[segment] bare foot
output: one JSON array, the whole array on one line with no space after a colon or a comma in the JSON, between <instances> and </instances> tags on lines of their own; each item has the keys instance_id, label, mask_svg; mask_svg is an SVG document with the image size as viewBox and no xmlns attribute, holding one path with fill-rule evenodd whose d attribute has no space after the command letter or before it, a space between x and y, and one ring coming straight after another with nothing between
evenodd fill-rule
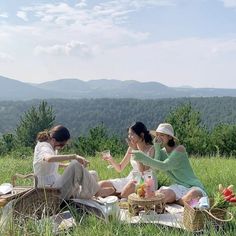
<instances>
[{"instance_id":1,"label":"bare foot","mask_svg":"<svg viewBox=\"0 0 236 236\"><path fill-rule=\"evenodd\" d=\"M100 196L101 197L106 197L111 195L115 193L115 189L112 187L108 187L104 188L100 188L96 194L95 195L96 197Z\"/></svg>"}]
</instances>

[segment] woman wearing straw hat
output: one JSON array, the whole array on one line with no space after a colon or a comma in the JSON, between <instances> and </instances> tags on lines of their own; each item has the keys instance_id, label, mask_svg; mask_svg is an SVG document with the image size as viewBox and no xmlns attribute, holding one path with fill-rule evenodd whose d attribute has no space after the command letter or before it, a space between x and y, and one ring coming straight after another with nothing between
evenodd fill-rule
<instances>
[{"instance_id":1,"label":"woman wearing straw hat","mask_svg":"<svg viewBox=\"0 0 236 236\"><path fill-rule=\"evenodd\" d=\"M132 152L135 156L134 159L141 162L146 165L150 166L155 169L161 170L166 172L173 181L173 185L167 187L163 185L158 191L164 194L166 203L172 203L176 201L180 204L183 205L185 201L188 202L195 198L199 198L206 195L203 185L195 175L189 161L187 153L183 145L178 145L178 139L174 136L174 132L173 128L171 124L165 123L161 123L155 131L149 131L155 138L154 149L155 147L155 154L154 159L150 157L144 153L136 150ZM163 149L160 147L163 146Z\"/></svg>"}]
</instances>

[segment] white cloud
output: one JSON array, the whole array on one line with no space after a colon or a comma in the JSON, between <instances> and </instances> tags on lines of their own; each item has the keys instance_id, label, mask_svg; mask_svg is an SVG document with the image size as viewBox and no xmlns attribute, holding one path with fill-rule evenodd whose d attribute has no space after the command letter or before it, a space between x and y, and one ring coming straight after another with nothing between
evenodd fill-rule
<instances>
[{"instance_id":1,"label":"white cloud","mask_svg":"<svg viewBox=\"0 0 236 236\"><path fill-rule=\"evenodd\" d=\"M130 5L140 8L140 7L144 7L149 5L160 6L175 6L176 4L176 0L129 0L131 1L127 1Z\"/></svg>"},{"instance_id":2,"label":"white cloud","mask_svg":"<svg viewBox=\"0 0 236 236\"><path fill-rule=\"evenodd\" d=\"M16 15L18 16L16 17L18 17L24 20L24 21L28 21L27 13L23 11L18 11Z\"/></svg>"},{"instance_id":3,"label":"white cloud","mask_svg":"<svg viewBox=\"0 0 236 236\"><path fill-rule=\"evenodd\" d=\"M0 62L9 62L13 61L13 57L10 55L6 53L2 52L0 52Z\"/></svg>"},{"instance_id":4,"label":"white cloud","mask_svg":"<svg viewBox=\"0 0 236 236\"><path fill-rule=\"evenodd\" d=\"M86 0L79 0L81 1L74 6L81 8L88 6L87 5Z\"/></svg>"},{"instance_id":5,"label":"white cloud","mask_svg":"<svg viewBox=\"0 0 236 236\"><path fill-rule=\"evenodd\" d=\"M156 6L171 6L175 5L176 0L118 0L108 1L92 6L88 7L86 1L82 0L73 7L72 7L65 3L51 4L45 4L37 5L29 7L22 7L21 10L22 13L30 12L40 19L39 20L58 24L71 25L75 23L81 22L81 24L86 25L92 24L95 22L110 22L110 27L117 24L122 23L128 19L129 12L137 11L141 8L147 7L151 5Z\"/></svg>"},{"instance_id":6,"label":"white cloud","mask_svg":"<svg viewBox=\"0 0 236 236\"><path fill-rule=\"evenodd\" d=\"M236 6L236 0L219 0L223 2L225 7L231 8L235 8Z\"/></svg>"},{"instance_id":7,"label":"white cloud","mask_svg":"<svg viewBox=\"0 0 236 236\"><path fill-rule=\"evenodd\" d=\"M224 40L219 40L214 46L213 48L212 46L212 53L220 56L221 55L227 53L236 53L236 39L230 39L232 40L222 41Z\"/></svg>"},{"instance_id":8,"label":"white cloud","mask_svg":"<svg viewBox=\"0 0 236 236\"><path fill-rule=\"evenodd\" d=\"M46 46L36 46L35 50L34 51L35 55L49 54L50 55L62 55L71 56L75 55L84 56L90 56L92 52L92 51L85 43L76 41L72 41L70 42L65 44L58 45L60 44L44 47Z\"/></svg>"},{"instance_id":9,"label":"white cloud","mask_svg":"<svg viewBox=\"0 0 236 236\"><path fill-rule=\"evenodd\" d=\"M109 48L121 45L127 45L141 42L147 40L149 36L149 32L139 32L128 29L123 24L127 19L130 12L135 10L138 8L130 6L130 1L111 1L106 3L84 8L74 7L74 8L65 3L53 4L44 4L27 7L22 7L17 15L27 21L29 14L33 20L28 22L28 27L31 28L31 32L28 32L28 37L26 34L26 29L21 26L17 26L17 38L21 38L30 41L34 44L39 45L36 50L37 53L47 52L66 51L60 46L72 41L84 42L88 45L92 45L92 48ZM6 24L5 28L5 32L11 32L16 38L16 33L11 25L8 30ZM45 49L45 45L54 45L53 49ZM79 3L86 4L85 0ZM132 1L133 4L136 1Z\"/></svg>"},{"instance_id":10,"label":"white cloud","mask_svg":"<svg viewBox=\"0 0 236 236\"><path fill-rule=\"evenodd\" d=\"M0 18L8 18L8 13L4 12L0 12Z\"/></svg>"}]
</instances>

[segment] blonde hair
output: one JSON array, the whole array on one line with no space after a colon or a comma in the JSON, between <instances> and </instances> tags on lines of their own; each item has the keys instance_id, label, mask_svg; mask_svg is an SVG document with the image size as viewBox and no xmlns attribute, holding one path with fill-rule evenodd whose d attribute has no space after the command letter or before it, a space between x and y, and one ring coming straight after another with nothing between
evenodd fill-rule
<instances>
[{"instance_id":1,"label":"blonde hair","mask_svg":"<svg viewBox=\"0 0 236 236\"><path fill-rule=\"evenodd\" d=\"M42 142L44 142L50 140L50 132L48 130L44 130L44 131L38 133L37 137L37 141Z\"/></svg>"},{"instance_id":2,"label":"blonde hair","mask_svg":"<svg viewBox=\"0 0 236 236\"><path fill-rule=\"evenodd\" d=\"M45 130L41 132L38 133L37 137L37 141L42 142L48 141L52 138L59 142L63 142L68 140L70 139L70 135L69 130L65 127L61 125L58 125L49 130Z\"/></svg>"}]
</instances>

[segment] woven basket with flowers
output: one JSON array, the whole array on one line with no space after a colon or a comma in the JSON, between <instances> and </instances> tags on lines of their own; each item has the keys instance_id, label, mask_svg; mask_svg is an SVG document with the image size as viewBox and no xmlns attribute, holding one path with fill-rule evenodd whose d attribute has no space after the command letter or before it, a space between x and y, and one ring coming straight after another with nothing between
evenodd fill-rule
<instances>
[{"instance_id":1,"label":"woven basket with flowers","mask_svg":"<svg viewBox=\"0 0 236 236\"><path fill-rule=\"evenodd\" d=\"M233 191L233 185L231 185L226 188L224 188L220 183L219 188L219 189L216 193L213 198L210 198L210 208L208 209L200 209L197 207L190 206L192 205L188 203L184 203L184 210L183 223L186 229L190 231L197 231L201 230L205 227L206 223L210 221L211 222L216 226L218 226L230 221L234 218L233 217L232 213L228 211L228 208L234 205L236 201L234 192Z\"/></svg>"}]
</instances>

